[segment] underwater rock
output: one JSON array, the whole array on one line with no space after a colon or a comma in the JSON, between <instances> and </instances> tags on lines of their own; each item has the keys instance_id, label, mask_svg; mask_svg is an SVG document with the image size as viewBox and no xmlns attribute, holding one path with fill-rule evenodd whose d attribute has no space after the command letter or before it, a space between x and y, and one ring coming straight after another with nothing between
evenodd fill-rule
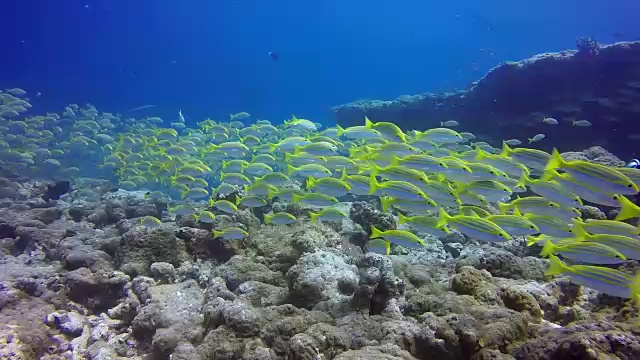
<instances>
[{"instance_id":1,"label":"underwater rock","mask_svg":"<svg viewBox=\"0 0 640 360\"><path fill-rule=\"evenodd\" d=\"M282 273L271 271L266 265L255 262L251 259L244 256L236 255L224 264L218 267L214 271L213 276L218 276L224 279L228 288L233 291L244 282L252 280L276 286L285 286L285 281Z\"/></svg>"},{"instance_id":2,"label":"underwater rock","mask_svg":"<svg viewBox=\"0 0 640 360\"><path fill-rule=\"evenodd\" d=\"M149 288L150 297L146 305L142 307L132 323L132 334L139 340L148 341L152 339L154 350L165 354L169 353L182 341L195 342L201 336L203 329L203 316L200 310L204 299L203 293L194 280L188 280L182 283L154 286Z\"/></svg>"},{"instance_id":3,"label":"underwater rock","mask_svg":"<svg viewBox=\"0 0 640 360\"><path fill-rule=\"evenodd\" d=\"M465 126L465 131L487 135L487 128L492 127L491 133L500 136L493 145L499 146L501 140L511 138L526 139L536 133L531 127L540 123L541 116L535 117L530 114L542 111L547 115L563 120L558 126L565 130L548 136L557 143L562 143L564 148L581 148L586 144L598 143L617 153L619 152L631 157L636 148L635 139L622 136L610 137L611 122L601 115L613 115L617 121L614 126L621 129L635 129L637 115L630 106L621 105L614 99L600 103L599 99L615 93L630 81L638 81L634 60L640 57L640 41L599 45L597 55L585 59L579 50L566 50L555 53L544 53L516 62L504 62L490 70L487 74L465 90L440 94L427 93L415 95L404 95L393 101L371 100L360 100L331 108L337 122L344 127L364 124L364 117L368 116L374 122L391 121L403 128L415 128L418 123L421 130L440 126L441 119L454 119ZM578 116L593 121L593 126L586 131L580 131L580 136L564 136L575 129L564 117ZM565 112L565 108L578 108L579 114Z\"/></svg>"},{"instance_id":4,"label":"underwater rock","mask_svg":"<svg viewBox=\"0 0 640 360\"><path fill-rule=\"evenodd\" d=\"M349 216L353 222L360 225L366 233L370 233L372 225L382 231L393 229L396 229L396 222L394 218L391 214L382 212L369 202L360 201L358 202L353 202L349 212Z\"/></svg>"},{"instance_id":5,"label":"underwater rock","mask_svg":"<svg viewBox=\"0 0 640 360\"><path fill-rule=\"evenodd\" d=\"M188 259L185 245L183 240L176 237L173 230L169 228L148 229L143 227L134 227L123 235L121 246L118 249L115 259L116 266L123 271L133 276L140 274L149 274L149 269L151 264L157 262L166 262L176 266Z\"/></svg>"},{"instance_id":6,"label":"underwater rock","mask_svg":"<svg viewBox=\"0 0 640 360\"><path fill-rule=\"evenodd\" d=\"M85 320L83 316L77 313L78 312L70 312L62 313L56 312L49 314L45 320L46 324L57 328L64 334L74 337L78 337L82 334Z\"/></svg>"},{"instance_id":7,"label":"underwater rock","mask_svg":"<svg viewBox=\"0 0 640 360\"><path fill-rule=\"evenodd\" d=\"M321 251L317 252L305 254L298 260L297 264L290 268L286 275L289 285L290 297L291 303L298 307L310 309L322 302L326 302L328 307L340 306L350 300L350 294L344 294L341 290L344 286L338 286L342 282L346 282L354 284L358 283L357 267L346 262L349 260L344 257L327 251Z\"/></svg>"},{"instance_id":8,"label":"underwater rock","mask_svg":"<svg viewBox=\"0 0 640 360\"><path fill-rule=\"evenodd\" d=\"M264 307L285 304L288 299L289 293L287 288L267 284L257 281L246 281L237 287L234 292L241 299L246 301L255 307Z\"/></svg>"},{"instance_id":9,"label":"underwater rock","mask_svg":"<svg viewBox=\"0 0 640 360\"><path fill-rule=\"evenodd\" d=\"M114 306L124 295L124 289L130 279L126 274L119 272L114 272L109 274L95 273L86 268L80 268L64 274L64 282L68 290L68 295L71 300L81 304L94 311L98 311L105 310Z\"/></svg>"},{"instance_id":10,"label":"underwater rock","mask_svg":"<svg viewBox=\"0 0 640 360\"><path fill-rule=\"evenodd\" d=\"M640 358L640 335L634 326L623 324L602 322L594 324L577 324L553 330L546 328L540 328L540 336L528 341L512 350L510 354L518 360L571 359L635 359Z\"/></svg>"},{"instance_id":11,"label":"underwater rock","mask_svg":"<svg viewBox=\"0 0 640 360\"><path fill-rule=\"evenodd\" d=\"M175 269L173 265L165 262L157 262L150 265L150 273L153 278L160 284L172 283L175 278Z\"/></svg>"},{"instance_id":12,"label":"underwater rock","mask_svg":"<svg viewBox=\"0 0 640 360\"><path fill-rule=\"evenodd\" d=\"M457 261L456 266L456 270L464 266L471 266L481 270L486 270L494 276L499 277L515 279L520 279L543 280L545 271L547 267L547 260L533 257L527 257L521 258L509 252L496 248L486 247L488 248L480 248L468 253L464 253Z\"/></svg>"},{"instance_id":13,"label":"underwater rock","mask_svg":"<svg viewBox=\"0 0 640 360\"><path fill-rule=\"evenodd\" d=\"M68 181L60 181L53 184L47 186L47 188L43 195L43 200L46 201L55 200L59 200L61 196L65 194L70 191L71 187L71 183Z\"/></svg>"},{"instance_id":14,"label":"underwater rock","mask_svg":"<svg viewBox=\"0 0 640 360\"><path fill-rule=\"evenodd\" d=\"M594 206L590 206L586 205L580 207L579 210L581 214L581 218L584 220L591 219L603 220L607 219L606 215L603 211L598 208Z\"/></svg>"},{"instance_id":15,"label":"underwater rock","mask_svg":"<svg viewBox=\"0 0 640 360\"><path fill-rule=\"evenodd\" d=\"M415 359L409 352L402 350L396 345L386 344L387 345L365 347L361 349L347 351L334 358L334 360L358 360L362 359L373 360L413 360Z\"/></svg>"}]
</instances>

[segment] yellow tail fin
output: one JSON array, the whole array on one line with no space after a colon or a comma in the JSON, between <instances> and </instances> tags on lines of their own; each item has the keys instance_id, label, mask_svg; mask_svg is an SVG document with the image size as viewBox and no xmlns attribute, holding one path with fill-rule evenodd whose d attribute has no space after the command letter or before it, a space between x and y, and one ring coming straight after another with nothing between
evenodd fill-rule
<instances>
[{"instance_id":1,"label":"yellow tail fin","mask_svg":"<svg viewBox=\"0 0 640 360\"><path fill-rule=\"evenodd\" d=\"M640 208L623 195L615 195L614 197L620 204L622 206L618 214L614 220L621 221L637 217L640 217Z\"/></svg>"},{"instance_id":2,"label":"yellow tail fin","mask_svg":"<svg viewBox=\"0 0 640 360\"><path fill-rule=\"evenodd\" d=\"M545 271L545 276L550 276L564 273L568 272L572 272L570 267L563 263L559 258L554 255L550 255L549 260L550 260L549 264L549 268Z\"/></svg>"},{"instance_id":3,"label":"yellow tail fin","mask_svg":"<svg viewBox=\"0 0 640 360\"><path fill-rule=\"evenodd\" d=\"M287 172L290 177L291 175L298 169L292 166L293 165L288 164L287 167Z\"/></svg>"},{"instance_id":4,"label":"yellow tail fin","mask_svg":"<svg viewBox=\"0 0 640 360\"><path fill-rule=\"evenodd\" d=\"M317 222L318 218L320 215L321 214L317 213L310 212L309 214L310 218L310 222L313 223Z\"/></svg>"},{"instance_id":5,"label":"yellow tail fin","mask_svg":"<svg viewBox=\"0 0 640 360\"><path fill-rule=\"evenodd\" d=\"M545 257L552 255L556 247L551 240L547 240L544 245L542 251L541 250L540 256Z\"/></svg>"},{"instance_id":6,"label":"yellow tail fin","mask_svg":"<svg viewBox=\"0 0 640 360\"><path fill-rule=\"evenodd\" d=\"M509 157L512 152L512 150L506 142L507 141L503 141L502 148L500 155L505 157Z\"/></svg>"},{"instance_id":7,"label":"yellow tail fin","mask_svg":"<svg viewBox=\"0 0 640 360\"><path fill-rule=\"evenodd\" d=\"M392 204L392 198L387 196L384 196L379 198L381 203L381 207L383 212L386 212L391 208Z\"/></svg>"},{"instance_id":8,"label":"yellow tail fin","mask_svg":"<svg viewBox=\"0 0 640 360\"><path fill-rule=\"evenodd\" d=\"M378 238L382 237L383 232L378 229L374 226L371 226L371 233L370 238Z\"/></svg>"},{"instance_id":9,"label":"yellow tail fin","mask_svg":"<svg viewBox=\"0 0 640 360\"><path fill-rule=\"evenodd\" d=\"M407 221L408 219L409 218L404 215L400 213L399 214L399 224L405 224Z\"/></svg>"},{"instance_id":10,"label":"yellow tail fin","mask_svg":"<svg viewBox=\"0 0 640 360\"><path fill-rule=\"evenodd\" d=\"M373 128L374 125L366 115L365 117L365 128L369 129Z\"/></svg>"},{"instance_id":11,"label":"yellow tail fin","mask_svg":"<svg viewBox=\"0 0 640 360\"><path fill-rule=\"evenodd\" d=\"M439 210L439 212L438 219L436 224L436 228L440 228L446 225L448 225L447 224L451 218L451 216L447 214L445 210L441 207Z\"/></svg>"},{"instance_id":12,"label":"yellow tail fin","mask_svg":"<svg viewBox=\"0 0 640 360\"><path fill-rule=\"evenodd\" d=\"M370 176L370 180L369 184L370 186L369 195L371 195L375 194L378 189L379 189L380 185L376 179L376 177L374 176Z\"/></svg>"}]
</instances>

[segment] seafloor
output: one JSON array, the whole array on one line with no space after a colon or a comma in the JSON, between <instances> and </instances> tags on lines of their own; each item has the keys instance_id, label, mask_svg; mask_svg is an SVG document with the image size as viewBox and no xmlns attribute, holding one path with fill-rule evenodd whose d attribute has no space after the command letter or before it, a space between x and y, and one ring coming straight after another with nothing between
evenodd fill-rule
<instances>
[{"instance_id":1,"label":"seafloor","mask_svg":"<svg viewBox=\"0 0 640 360\"><path fill-rule=\"evenodd\" d=\"M636 324L638 313L632 301L604 295L573 284L563 277L545 278L547 260L539 258L540 246L527 247L523 238L500 244L479 243L456 232L444 238L429 237L425 248L388 256L362 252L372 225L384 230L397 226L393 215L379 211L376 200L340 203L349 216L340 223L304 223L289 225L263 225L250 210L241 210L233 219L252 231L244 242L211 241L210 225L181 219L153 229L137 226L136 218L149 215L159 217L167 207L163 200L145 198L143 191L116 191L108 181L88 178L74 178L72 190L55 202L42 199L48 183L24 178L0 180L0 359L100 359L269 360L362 359L367 360L428 359L447 360L516 359L521 360L640 359L640 329ZM591 147L580 152L562 154L567 159L581 159L617 167L625 163L601 147ZM580 209L584 219L605 219L615 215L587 205ZM271 209L301 216L306 210L297 206L276 202ZM638 49L639 43L612 44L613 48ZM383 120L383 110L371 107L371 116ZM355 123L346 115L338 110L341 124ZM477 87L487 81L500 88L490 74ZM402 126L411 118L393 116ZM458 114L460 122L473 119ZM506 95L496 90L496 100ZM356 115L361 123L364 111Z\"/></svg>"}]
</instances>

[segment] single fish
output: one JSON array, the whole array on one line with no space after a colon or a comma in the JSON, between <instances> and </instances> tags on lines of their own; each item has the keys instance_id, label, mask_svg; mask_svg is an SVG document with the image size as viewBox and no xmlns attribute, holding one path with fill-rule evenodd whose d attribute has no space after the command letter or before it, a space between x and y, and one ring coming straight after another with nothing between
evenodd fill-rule
<instances>
[{"instance_id":1,"label":"single fish","mask_svg":"<svg viewBox=\"0 0 640 360\"><path fill-rule=\"evenodd\" d=\"M538 133L540 134L537 134L531 138L528 139L529 143L537 142L545 138L547 136L544 134Z\"/></svg>"},{"instance_id":2,"label":"single fish","mask_svg":"<svg viewBox=\"0 0 640 360\"><path fill-rule=\"evenodd\" d=\"M420 248L425 246L424 241L414 234L410 232L403 230L390 230L382 231L378 229L372 225L370 239L378 238L382 238L390 242L395 244L400 245L411 248Z\"/></svg>"},{"instance_id":3,"label":"single fish","mask_svg":"<svg viewBox=\"0 0 640 360\"><path fill-rule=\"evenodd\" d=\"M590 121L586 120L580 120L576 121L573 121L572 124L575 127L588 127L592 125Z\"/></svg>"},{"instance_id":4,"label":"single fish","mask_svg":"<svg viewBox=\"0 0 640 360\"><path fill-rule=\"evenodd\" d=\"M454 216L448 215L444 209L440 208L440 212L438 217L438 221L436 227L440 228L446 225L459 231L468 236L476 238L483 241L492 242L504 242L510 240L512 237L496 224L488 220L475 216L458 215Z\"/></svg>"}]
</instances>

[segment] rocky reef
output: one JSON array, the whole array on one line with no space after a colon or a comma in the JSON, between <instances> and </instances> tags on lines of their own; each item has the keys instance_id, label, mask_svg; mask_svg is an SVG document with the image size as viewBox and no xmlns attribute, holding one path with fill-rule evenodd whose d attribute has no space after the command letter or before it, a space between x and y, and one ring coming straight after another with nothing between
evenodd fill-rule
<instances>
[{"instance_id":1,"label":"rocky reef","mask_svg":"<svg viewBox=\"0 0 640 360\"><path fill-rule=\"evenodd\" d=\"M41 200L47 184L29 180L20 183L1 178L0 221L0 357L10 359L230 359L260 360L293 359L435 359L448 360L477 359L640 359L640 332L635 324L637 313L631 301L621 301L572 284L563 278L548 279L543 276L547 261L536 256L539 248L528 248L522 238L500 245L480 244L457 233L440 239L425 234L425 249L415 250L394 246L391 256L363 252L361 240L368 225L387 229L396 227L395 215L379 211L376 204L365 202L344 203L350 216L339 224L301 222L293 225L262 225L246 210L227 220L246 226L250 236L241 242L212 239L206 224L167 219L160 228L137 227L135 219L151 214L161 216L166 205L159 200L147 199L140 192L112 191L104 181L76 178L72 191L54 202ZM568 155L602 163L620 161L599 147ZM605 217L596 208L584 212L587 217Z\"/></svg>"},{"instance_id":2,"label":"rocky reef","mask_svg":"<svg viewBox=\"0 0 640 360\"><path fill-rule=\"evenodd\" d=\"M524 141L538 133L546 133L547 139L537 144L542 148L550 151L550 144L562 144L562 148L580 150L587 144L601 145L611 151L626 156L638 148L634 144L640 136L636 121L640 113L640 71L636 63L640 56L640 42L621 42L609 45L599 45L590 39L579 39L576 50L540 54L528 59L512 62L505 62L493 68L481 79L472 83L468 89L450 93L437 94L429 93L400 97L392 101L370 100L361 100L331 108L338 123L343 126L364 125L364 115L375 121L392 121L404 128L421 130L436 127L446 120L458 120L468 131L498 147L502 140L514 138ZM589 128L573 128L572 121L582 119L588 120L594 125ZM541 122L545 116L556 118L560 123L552 128Z\"/></svg>"}]
</instances>

